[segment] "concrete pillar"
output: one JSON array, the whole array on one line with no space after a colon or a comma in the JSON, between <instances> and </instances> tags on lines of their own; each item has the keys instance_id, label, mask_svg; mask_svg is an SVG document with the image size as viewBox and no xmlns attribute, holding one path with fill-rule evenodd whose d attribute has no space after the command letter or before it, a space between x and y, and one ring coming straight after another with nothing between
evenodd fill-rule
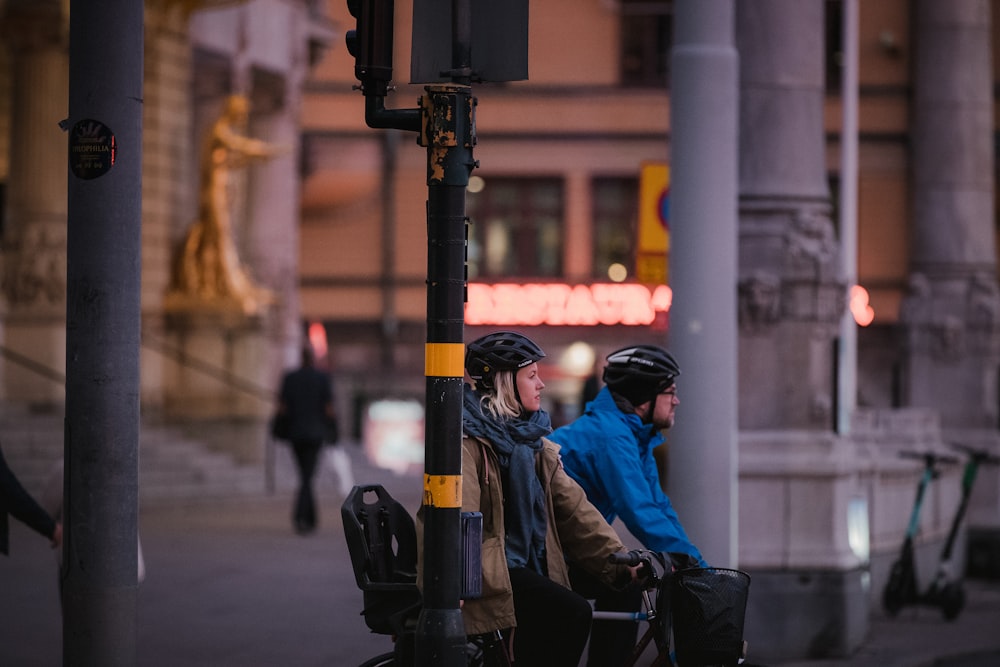
<instances>
[{"instance_id":1,"label":"concrete pillar","mask_svg":"<svg viewBox=\"0 0 1000 667\"><path fill-rule=\"evenodd\" d=\"M833 343L845 304L825 168L825 140L823 124L824 81L822 0L762 0L737 4L737 38L741 56L740 121L740 243L739 274L740 343L740 400L739 421L741 429L831 429L833 424Z\"/></svg>"},{"instance_id":2,"label":"concrete pillar","mask_svg":"<svg viewBox=\"0 0 1000 667\"><path fill-rule=\"evenodd\" d=\"M191 102L193 68L188 28L189 10L179 3L151 3L146 6L145 16L146 28L143 93L143 235L142 254L143 274L141 299L143 340L141 384L142 400L148 415L151 408L161 408L164 403L164 372L173 362L159 349L165 338L163 318L163 302L170 282L174 240L191 220L196 209L196 186L188 179L193 171L187 161L188 156L197 154L197 146L193 139Z\"/></svg>"},{"instance_id":3,"label":"concrete pillar","mask_svg":"<svg viewBox=\"0 0 1000 667\"><path fill-rule=\"evenodd\" d=\"M990 4L987 0L957 0L945 3L923 0L915 2L915 53L913 111L913 223L910 286L899 315L905 335L904 404L915 407L930 407L940 412L942 427L996 429L998 422L998 347L1000 328L1000 292L997 288L994 189L993 96L991 54Z\"/></svg>"},{"instance_id":4,"label":"concrete pillar","mask_svg":"<svg viewBox=\"0 0 1000 667\"><path fill-rule=\"evenodd\" d=\"M914 12L916 53L914 71L913 136L913 223L910 284L900 314L904 350L903 399L906 405L938 412L945 440L1000 452L997 428L1000 421L1000 290L997 283L995 218L994 107L991 3L987 0L958 0L946 3L918 0ZM981 577L999 571L989 556L1000 548L1000 470L993 466L981 468L967 516L969 562Z\"/></svg>"},{"instance_id":5,"label":"concrete pillar","mask_svg":"<svg viewBox=\"0 0 1000 667\"><path fill-rule=\"evenodd\" d=\"M2 366L2 398L16 402L61 403L65 390L59 376L65 371L67 136L58 125L68 114L68 24L58 0L20 1L8 2L0 24L11 50L10 168L7 183L6 223L3 233L3 293L6 303L3 345L43 370L38 372L6 360Z\"/></svg>"},{"instance_id":6,"label":"concrete pillar","mask_svg":"<svg viewBox=\"0 0 1000 667\"><path fill-rule=\"evenodd\" d=\"M668 490L690 536L710 564L733 567L737 560L737 342L736 331L737 159L738 59L733 40L733 0L687 0L676 3L676 40L672 54L671 137L671 283L674 290L669 341L683 371L678 388L682 403L680 415L670 434L671 443Z\"/></svg>"},{"instance_id":7,"label":"concrete pillar","mask_svg":"<svg viewBox=\"0 0 1000 667\"><path fill-rule=\"evenodd\" d=\"M302 323L298 284L300 197L298 166L300 162L299 120L301 103L301 83L305 73L304 68L286 73L280 80L280 89L268 91L276 82L259 81L254 91L250 135L287 149L286 153L258 165L247 174L248 182L244 242L241 253L257 280L275 295L275 302L265 335L275 352L271 357L271 364L261 364L256 380L267 385L278 377L288 352L299 349L302 341Z\"/></svg>"},{"instance_id":8,"label":"concrete pillar","mask_svg":"<svg viewBox=\"0 0 1000 667\"><path fill-rule=\"evenodd\" d=\"M862 468L851 443L835 434L835 346L846 299L843 271L827 185L824 119L824 0L759 0L736 3L736 35L740 52L739 281L740 566L755 576L746 629L757 661L847 656L863 641L867 628L869 594L864 559L850 544L849 517L866 503Z\"/></svg>"}]
</instances>

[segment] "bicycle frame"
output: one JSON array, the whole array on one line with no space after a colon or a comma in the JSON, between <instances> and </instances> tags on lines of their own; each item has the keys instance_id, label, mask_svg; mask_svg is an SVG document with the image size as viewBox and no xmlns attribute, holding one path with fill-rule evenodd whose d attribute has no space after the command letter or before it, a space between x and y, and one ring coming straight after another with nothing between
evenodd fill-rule
<instances>
[{"instance_id":1,"label":"bicycle frame","mask_svg":"<svg viewBox=\"0 0 1000 667\"><path fill-rule=\"evenodd\" d=\"M658 614L653 596L659 592L661 577L652 561L655 559L662 573L668 567L662 554L643 551L629 552L642 555L638 559L643 565L647 577L642 596L642 610L635 612L594 610L592 620L606 620L628 622L645 622L649 624L639 638L625 667L637 666L651 641L656 647L656 653L649 667L666 667L674 664L669 654L670 649L666 632L662 630L663 620Z\"/></svg>"},{"instance_id":2,"label":"bicycle frame","mask_svg":"<svg viewBox=\"0 0 1000 667\"><path fill-rule=\"evenodd\" d=\"M654 575L652 586L642 592L642 611L632 612L595 610L592 616L593 620L607 620L629 622L647 622L648 626L639 638L627 666L636 666L652 641L658 650L654 660L650 663L651 667L659 667L673 664L669 656L669 644L666 640L666 634L661 631L661 624L651 597L651 591L655 591L659 584L659 579Z\"/></svg>"}]
</instances>

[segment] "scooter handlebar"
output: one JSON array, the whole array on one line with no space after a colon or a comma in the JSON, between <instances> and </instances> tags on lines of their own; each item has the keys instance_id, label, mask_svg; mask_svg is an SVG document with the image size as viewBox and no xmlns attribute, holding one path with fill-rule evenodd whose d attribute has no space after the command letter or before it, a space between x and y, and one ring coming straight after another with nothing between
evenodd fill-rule
<instances>
[{"instance_id":1,"label":"scooter handlebar","mask_svg":"<svg viewBox=\"0 0 1000 667\"><path fill-rule=\"evenodd\" d=\"M958 458L954 456L931 451L923 451L903 450L898 453L900 457L922 460L929 464L942 463L952 464L961 462Z\"/></svg>"},{"instance_id":2,"label":"scooter handlebar","mask_svg":"<svg viewBox=\"0 0 1000 667\"><path fill-rule=\"evenodd\" d=\"M953 448L962 451L970 457L977 460L977 463L989 465L1000 465L1000 456L996 455L984 448L978 449L962 443L952 442L948 444Z\"/></svg>"}]
</instances>

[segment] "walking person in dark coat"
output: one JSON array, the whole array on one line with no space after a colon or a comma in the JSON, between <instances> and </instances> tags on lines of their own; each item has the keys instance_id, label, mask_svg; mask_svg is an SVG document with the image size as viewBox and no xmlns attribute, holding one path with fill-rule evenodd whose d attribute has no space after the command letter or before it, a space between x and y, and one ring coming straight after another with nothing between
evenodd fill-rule
<instances>
[{"instance_id":1,"label":"walking person in dark coat","mask_svg":"<svg viewBox=\"0 0 1000 667\"><path fill-rule=\"evenodd\" d=\"M19 520L40 534L49 539L53 548L60 546L62 537L62 526L47 513L22 486L8 466L0 448L0 554L9 555L9 524L8 514Z\"/></svg>"},{"instance_id":2,"label":"walking person in dark coat","mask_svg":"<svg viewBox=\"0 0 1000 667\"><path fill-rule=\"evenodd\" d=\"M292 446L299 474L299 488L294 505L293 520L295 530L301 534L308 534L315 530L317 523L317 513L313 482L328 428L335 418L331 376L315 367L314 353L308 345L302 349L301 366L285 374L280 390L278 412L288 417L288 439Z\"/></svg>"}]
</instances>

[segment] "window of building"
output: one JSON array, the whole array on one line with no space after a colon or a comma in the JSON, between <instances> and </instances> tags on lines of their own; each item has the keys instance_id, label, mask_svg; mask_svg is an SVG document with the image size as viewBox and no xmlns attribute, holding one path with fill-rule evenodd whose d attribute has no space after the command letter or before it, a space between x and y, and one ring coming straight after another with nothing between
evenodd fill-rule
<instances>
[{"instance_id":1,"label":"window of building","mask_svg":"<svg viewBox=\"0 0 1000 667\"><path fill-rule=\"evenodd\" d=\"M618 278L614 272L622 267L628 270L627 277L634 277L635 267L635 251L637 235L638 199L638 179L630 177L595 178L592 185L593 245L593 262L592 275L595 280L605 281Z\"/></svg>"},{"instance_id":2,"label":"window of building","mask_svg":"<svg viewBox=\"0 0 1000 667\"><path fill-rule=\"evenodd\" d=\"M562 272L562 258L563 181L553 178L487 178L480 180L475 192L470 191L467 200L467 212L470 218L468 258L469 278L558 277Z\"/></svg>"},{"instance_id":3,"label":"window of building","mask_svg":"<svg viewBox=\"0 0 1000 667\"><path fill-rule=\"evenodd\" d=\"M669 58L673 40L673 0L619 0L621 20L621 80L623 85L641 87L669 87Z\"/></svg>"}]
</instances>

